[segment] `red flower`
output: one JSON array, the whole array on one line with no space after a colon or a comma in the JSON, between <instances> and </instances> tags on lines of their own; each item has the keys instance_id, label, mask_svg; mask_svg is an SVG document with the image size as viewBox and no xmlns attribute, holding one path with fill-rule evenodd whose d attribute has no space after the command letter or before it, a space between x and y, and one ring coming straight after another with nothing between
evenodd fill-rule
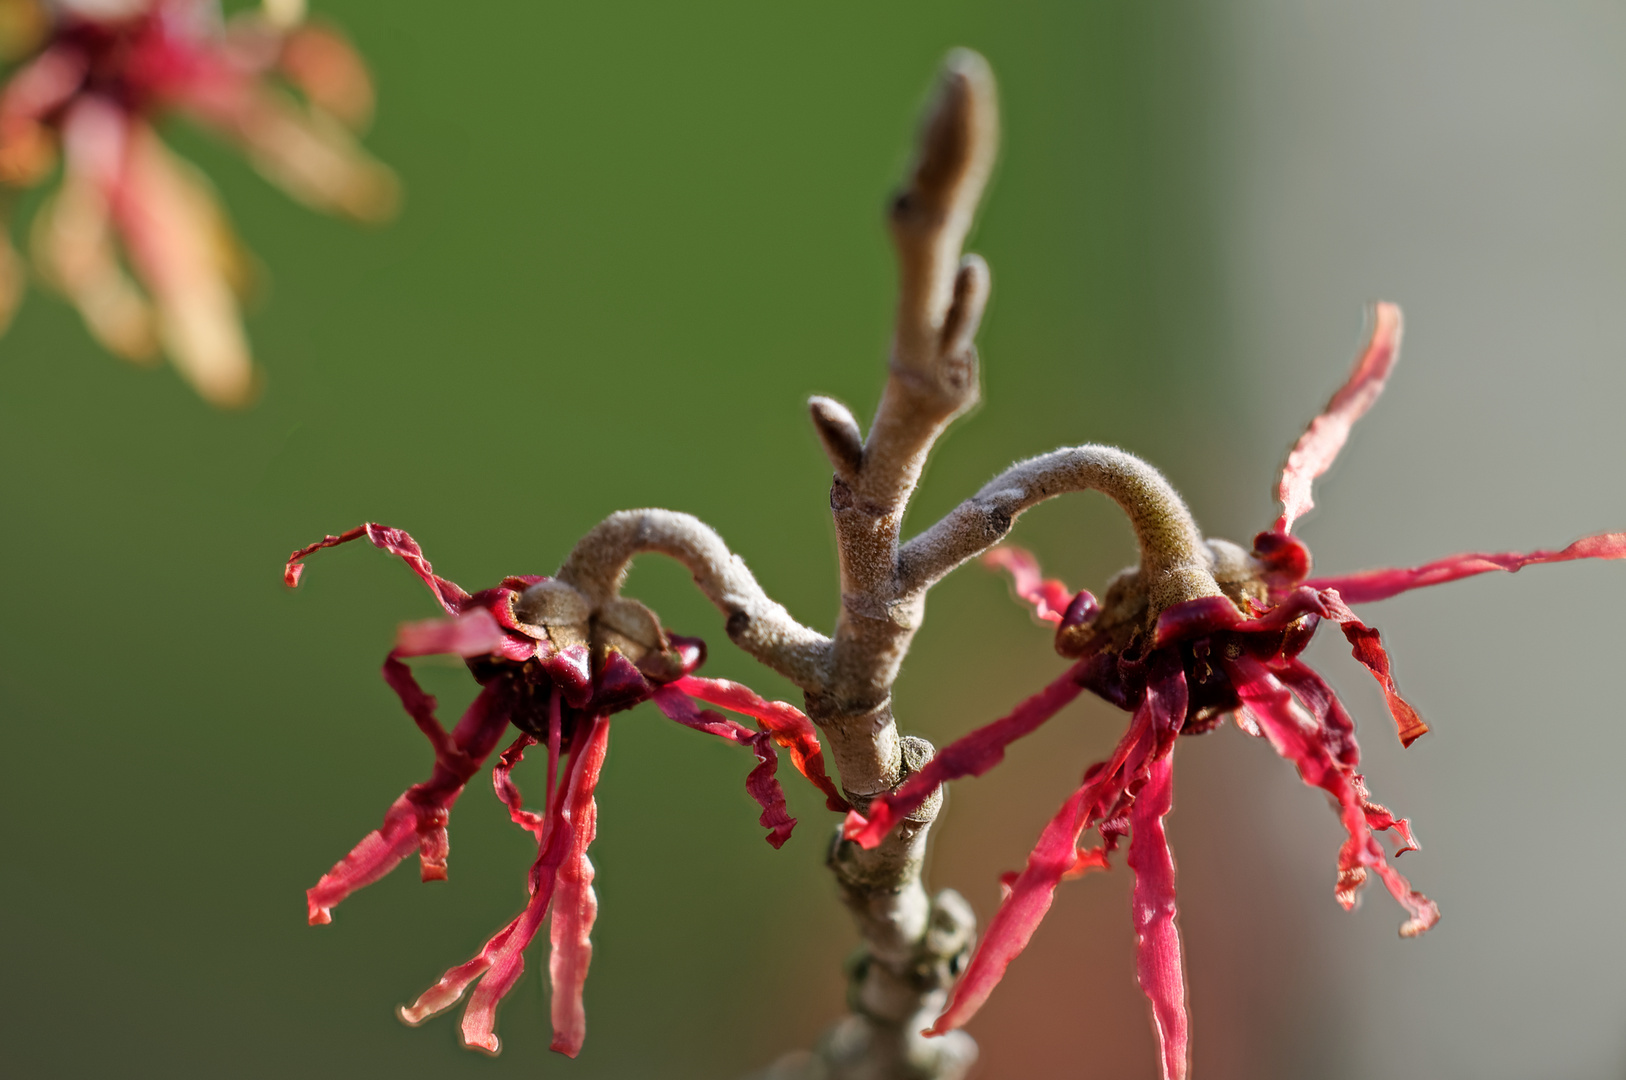
<instances>
[{"instance_id":1,"label":"red flower","mask_svg":"<svg viewBox=\"0 0 1626 1080\"><path fill-rule=\"evenodd\" d=\"M1031 555L1011 548L989 551L984 562L1011 571L1018 594L1057 628L1056 649L1077 662L1056 680L1001 719L955 741L895 793L848 817L846 836L871 847L944 781L982 774L1002 760L1007 744L1034 730L1086 688L1134 714L1112 757L1089 767L1079 788L1047 825L1021 873L1007 876L1005 899L931 1034L961 1026L976 1012L1043 919L1059 881L1103 866L1125 833L1130 839L1128 862L1136 877L1133 906L1140 982L1152 1005L1166 1079L1186 1076L1188 1056L1184 982L1175 916L1174 867L1161 822L1171 806L1172 750L1176 736L1210 731L1229 713L1248 734L1265 737L1307 782L1331 795L1347 836L1339 852L1335 897L1347 910L1371 871L1408 913L1400 935L1412 937L1435 925L1439 909L1390 866L1375 833L1392 829L1398 838L1398 854L1418 848L1408 822L1370 800L1360 769L1353 720L1328 684L1298 657L1323 619L1337 621L1358 659L1380 681L1402 742L1408 745L1429 729L1397 691L1378 632L1360 621L1348 606L1479 573L1582 558L1626 558L1626 532L1587 537L1558 552L1459 555L1421 566L1309 580L1310 553L1289 531L1311 504L1310 485L1334 460L1354 423L1376 400L1398 354L1401 324L1397 306L1379 304L1371 338L1345 384L1295 445L1278 486L1284 513L1272 528L1256 537L1252 554L1224 541L1208 541L1212 577L1220 593L1154 610L1137 569L1118 576L1100 604L1087 591L1072 595L1059 581L1043 580ZM1079 837L1093 826L1102 845L1079 851Z\"/></svg>"},{"instance_id":2,"label":"red flower","mask_svg":"<svg viewBox=\"0 0 1626 1080\"><path fill-rule=\"evenodd\" d=\"M784 843L794 826L776 777L777 745L789 749L796 767L824 792L831 809L849 809L825 771L819 742L808 718L784 702L767 702L739 684L691 675L704 658L703 642L666 633L653 613L635 600L616 598L594 611L583 596L565 582L538 576L512 577L473 595L435 573L416 542L403 531L369 523L292 553L284 573L288 586L298 584L305 556L362 537L408 563L452 618L405 625L384 664L383 676L431 744L436 759L430 778L408 789L388 810L382 823L307 891L310 923L329 923L332 908L352 892L381 878L416 850L424 881L447 878L447 816L465 786L512 724L520 732L493 768L493 784L515 823L535 835L539 852L528 877L529 903L467 963L453 968L400 1015L412 1025L455 1004L478 979L461 1024L465 1044L495 1054L501 1045L494 1031L496 1006L523 972L523 953L551 909L554 1049L574 1057L585 1033L582 990L591 954L589 935L596 911L588 849L597 826L594 794L607 747L610 715L650 699L678 722L750 747L760 762L746 780L774 848ZM435 699L421 689L403 658L433 654L462 656L483 689L450 733L437 720ZM542 812L526 810L510 773L529 747L546 744L549 777ZM758 719L760 731L695 706L695 698Z\"/></svg>"},{"instance_id":3,"label":"red flower","mask_svg":"<svg viewBox=\"0 0 1626 1080\"><path fill-rule=\"evenodd\" d=\"M240 146L260 171L308 206L365 220L387 218L397 201L394 177L358 147L351 131L365 125L372 108L372 88L364 64L336 30L299 23L302 4L282 2L223 21L216 0L79 0L36 11L38 39L0 91L0 184L29 188L49 175L60 148L63 180L34 222L35 257L42 275L76 304L92 334L116 355L145 361L162 348L201 395L217 405L242 405L254 397L256 379L236 296L250 283L249 263L203 175L170 152L152 129L156 119L181 113ZM22 282L17 256L0 234L0 330L16 305ZM140 288L120 268L120 248ZM12 0L11 8L36 8L26 0Z\"/></svg>"}]
</instances>

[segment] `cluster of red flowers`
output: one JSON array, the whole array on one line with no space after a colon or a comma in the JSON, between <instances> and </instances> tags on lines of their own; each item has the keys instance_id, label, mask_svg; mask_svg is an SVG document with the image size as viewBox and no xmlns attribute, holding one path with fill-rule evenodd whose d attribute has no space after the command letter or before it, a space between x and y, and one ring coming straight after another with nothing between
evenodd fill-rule
<instances>
[{"instance_id":1,"label":"cluster of red flowers","mask_svg":"<svg viewBox=\"0 0 1626 1080\"><path fill-rule=\"evenodd\" d=\"M523 953L550 914L553 1049L574 1057L586 1033L582 991L592 951L589 936L597 910L588 851L596 830L595 790L606 755L611 715L651 699L670 719L750 748L758 760L745 785L759 805L769 844L779 848L795 827L776 776L778 746L788 750L797 769L824 793L830 810L845 811L849 807L826 773L819 741L809 718L785 702L767 701L739 683L694 676L705 655L703 642L667 633L647 607L619 598L593 611L581 594L560 580L518 575L472 595L434 572L418 544L402 530L367 524L293 552L284 574L289 587L298 584L305 557L320 549L362 538L407 562L450 617L405 625L384 664L383 675L434 750L431 777L405 791L388 810L383 822L307 891L310 923L329 923L332 908L352 892L381 878L416 850L424 881L446 878L448 814L470 778L481 768L511 724L519 733L493 767L493 785L515 824L535 835L538 853L528 876L529 903L470 960L451 969L399 1015L412 1025L450 1007L478 980L464 1014L461 1033L466 1045L495 1054L501 1045L494 1031L496 1007L524 971ZM436 717L436 700L422 690L403 659L433 654L462 656L482 689L450 733ZM547 784L542 811L526 810L511 773L527 750L540 742L547 747ZM714 704L758 721L759 731L695 703Z\"/></svg>"},{"instance_id":2,"label":"cluster of red flowers","mask_svg":"<svg viewBox=\"0 0 1626 1080\"><path fill-rule=\"evenodd\" d=\"M1384 303L1375 312L1373 334L1349 378L1291 452L1278 487L1283 513L1272 528L1256 536L1251 554L1224 542L1210 541L1215 582L1224 593L1149 611L1137 573L1120 575L1102 601L1042 577L1031 555L1008 547L990 552L984 561L1011 571L1018 594L1056 628L1056 648L1076 663L1009 714L951 744L893 794L848 817L846 836L871 848L946 780L982 774L1002 760L1007 745L1032 731L1087 689L1133 714L1111 758L1088 767L1079 786L1045 828L1021 872L1004 878L1004 899L945 1010L928 1033L941 1034L969 1021L1031 938L1061 881L1107 865L1110 852L1128 835L1140 983L1152 1006L1166 1080L1187 1075L1188 1028L1172 860L1162 823L1172 804L1172 753L1177 735L1208 732L1230 714L1243 732L1266 738L1307 783L1328 793L1347 835L1338 855L1335 897L1347 910L1372 871L1409 914L1399 932L1409 938L1434 926L1439 910L1390 865L1375 833L1391 830L1398 838L1398 854L1418 848L1407 821L1372 801L1362 776L1353 720L1328 684L1299 657L1324 619L1338 623L1356 657L1378 679L1404 745L1429 730L1398 692L1378 632L1360 621L1347 606L1494 570L1587 558L1626 559L1626 532L1587 537L1559 551L1456 555L1418 568L1377 570L1336 577L1310 578L1310 552L1289 531L1311 504L1310 486L1333 462L1354 423L1376 400L1399 353L1400 309ZM1080 836L1094 827L1100 845L1079 849Z\"/></svg>"},{"instance_id":3,"label":"cluster of red flowers","mask_svg":"<svg viewBox=\"0 0 1626 1080\"><path fill-rule=\"evenodd\" d=\"M215 0L61 0L46 7L37 0L0 0L0 26L16 40L0 41L6 59L20 60L0 90L0 191L33 187L48 179L61 157L61 183L34 219L33 246L39 273L76 304L91 333L115 355L147 361L162 349L199 393L216 405L242 405L253 399L258 384L239 312L239 297L251 282L250 265L204 175L169 151L153 129L158 119L182 114L240 147L261 172L307 206L368 221L388 217L398 201L394 177L356 145L355 135L370 119L374 96L366 67L336 28L303 22L303 3L287 0L224 19ZM24 274L0 222L0 330L20 299Z\"/></svg>"}]
</instances>

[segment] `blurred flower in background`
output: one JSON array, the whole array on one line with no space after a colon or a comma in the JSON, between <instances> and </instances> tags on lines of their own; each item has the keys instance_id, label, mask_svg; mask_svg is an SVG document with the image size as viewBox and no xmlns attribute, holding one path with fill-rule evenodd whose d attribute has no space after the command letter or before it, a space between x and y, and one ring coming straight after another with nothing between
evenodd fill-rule
<instances>
[{"instance_id":1,"label":"blurred flower in background","mask_svg":"<svg viewBox=\"0 0 1626 1080\"><path fill-rule=\"evenodd\" d=\"M0 249L0 332L8 324L21 298L26 271L7 235L19 192L61 177L32 219L31 250L38 275L75 304L95 339L118 356L145 363L163 351L202 396L220 407L251 403L260 385L238 308L253 281L251 258L238 241L205 175L166 148L154 126L172 113L182 115L238 146L262 174L309 207L367 222L389 218L399 201L396 178L357 144L355 136L371 118L374 91L365 64L335 27L306 22L303 0L272 0L227 18L213 0L0 0L0 59L10 67L0 97Z\"/></svg>"}]
</instances>

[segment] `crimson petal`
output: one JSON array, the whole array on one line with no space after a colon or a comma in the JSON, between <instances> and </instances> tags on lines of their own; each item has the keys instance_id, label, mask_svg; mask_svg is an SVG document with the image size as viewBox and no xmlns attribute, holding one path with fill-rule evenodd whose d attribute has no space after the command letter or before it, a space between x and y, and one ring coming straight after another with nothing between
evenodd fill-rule
<instances>
[{"instance_id":1,"label":"crimson petal","mask_svg":"<svg viewBox=\"0 0 1626 1080\"><path fill-rule=\"evenodd\" d=\"M1326 615L1319 593L1305 587L1297 587L1255 619L1246 617L1231 600L1224 596L1203 597L1175 604L1160 613L1154 629L1154 647L1159 648L1225 630L1247 633L1267 633L1286 629L1306 615Z\"/></svg>"},{"instance_id":2,"label":"crimson petal","mask_svg":"<svg viewBox=\"0 0 1626 1080\"><path fill-rule=\"evenodd\" d=\"M1295 658L1270 665L1273 672L1311 713L1320 725L1320 735L1327 750L1338 761L1353 768L1359 765L1359 748L1355 738L1354 721L1329 684L1303 661Z\"/></svg>"},{"instance_id":3,"label":"crimson petal","mask_svg":"<svg viewBox=\"0 0 1626 1080\"><path fill-rule=\"evenodd\" d=\"M668 718L685 726L747 746L759 733L749 727L711 710L699 710L687 695L670 686L662 686L654 692L653 701Z\"/></svg>"},{"instance_id":4,"label":"crimson petal","mask_svg":"<svg viewBox=\"0 0 1626 1080\"><path fill-rule=\"evenodd\" d=\"M523 950L535 937L553 894L554 878L552 872L538 875L544 856L540 856L531 874L531 897L524 911L490 939L474 958L447 971L437 983L422 994L410 1006L401 1006L397 1013L404 1023L415 1026L455 1004L476 980L488 974L466 1009L462 1033L465 1044L494 1055L500 1051L500 1041L494 1034L496 1000L480 1000L480 991L488 986L499 987L504 994L523 971Z\"/></svg>"},{"instance_id":5,"label":"crimson petal","mask_svg":"<svg viewBox=\"0 0 1626 1080\"><path fill-rule=\"evenodd\" d=\"M403 530L368 522L338 535L330 535L292 553L285 566L285 583L290 587L298 586L304 569L303 560L317 551L353 541L364 536L378 548L401 558L428 586L447 613L455 616L461 612L463 603L470 599L469 594L459 586L433 573L431 565L414 539Z\"/></svg>"},{"instance_id":6,"label":"crimson petal","mask_svg":"<svg viewBox=\"0 0 1626 1080\"><path fill-rule=\"evenodd\" d=\"M1187 708L1187 694L1183 671L1175 664L1164 665L1147 687L1146 694L1110 760L1089 768L1081 785L1045 827L1022 872L1016 876L964 973L952 990L946 1008L926 1034L939 1036L966 1023L981 1008L1011 962L1023 951L1051 905L1057 884L1076 869L1088 869L1096 860L1080 857L1077 846L1080 833L1131 797L1128 790L1144 773L1161 729L1177 728Z\"/></svg>"},{"instance_id":7,"label":"crimson petal","mask_svg":"<svg viewBox=\"0 0 1626 1080\"><path fill-rule=\"evenodd\" d=\"M1189 1059L1189 1031L1181 947L1176 921L1175 867L1162 820L1172 807L1172 755L1153 759L1146 784L1139 793L1130 811L1131 836L1127 862L1135 876L1132 910L1137 942L1137 972L1140 985L1150 1002L1162 1052L1162 1080L1185 1080Z\"/></svg>"},{"instance_id":8,"label":"crimson petal","mask_svg":"<svg viewBox=\"0 0 1626 1080\"><path fill-rule=\"evenodd\" d=\"M747 775L746 790L763 808L758 824L769 830L766 841L777 850L790 838L797 820L789 814L782 787L776 777L778 759L771 733L761 731L750 744L760 763Z\"/></svg>"},{"instance_id":9,"label":"crimson petal","mask_svg":"<svg viewBox=\"0 0 1626 1080\"><path fill-rule=\"evenodd\" d=\"M797 820L788 814L782 787L776 778L778 758L769 731L757 732L712 710L699 710L686 694L669 686L656 689L653 701L668 718L693 729L715 735L752 749L759 762L746 779L746 790L763 809L758 823L768 830L767 842L778 850L790 836Z\"/></svg>"},{"instance_id":10,"label":"crimson petal","mask_svg":"<svg viewBox=\"0 0 1626 1080\"><path fill-rule=\"evenodd\" d=\"M422 880L440 880L446 877L447 838L446 825L450 810L469 779L489 755L508 724L509 705L495 686L484 687L449 736L434 715L435 699L422 691L404 664L392 656L386 661L385 676L435 748L435 764L429 779L408 789L391 805L380 828L369 834L307 891L309 923L331 923L331 909L351 893L383 877L416 848L420 855Z\"/></svg>"},{"instance_id":11,"label":"crimson petal","mask_svg":"<svg viewBox=\"0 0 1626 1080\"><path fill-rule=\"evenodd\" d=\"M26 133L27 125L40 123L67 103L81 87L89 68L89 61L79 49L57 45L49 48L11 74L0 97L0 145L13 143ZM7 176L8 181L15 183L18 178Z\"/></svg>"},{"instance_id":12,"label":"crimson petal","mask_svg":"<svg viewBox=\"0 0 1626 1080\"><path fill-rule=\"evenodd\" d=\"M455 1004L476 980L480 980L465 1010L460 1032L466 1045L496 1055L501 1044L494 1031L496 1007L524 971L524 950L537 934L557 892L566 887L575 890L571 900L574 914L564 921L571 933L581 931L580 943L591 953L586 938L596 906L590 886L592 873L585 854L597 822L593 794L606 752L609 724L607 715L593 715L589 730L572 751L566 784L555 792L546 812L550 820L528 879L530 897L523 912L494 935L472 959L453 968L409 1006L399 1008L401 1020L414 1026ZM562 987L555 981L555 1046L573 1037L580 1046L580 979L586 976L586 959L574 943L567 940L568 966L564 995L572 999L579 1018L576 1029L561 1031L557 1020ZM573 864L570 871L560 874L567 860Z\"/></svg>"},{"instance_id":13,"label":"crimson petal","mask_svg":"<svg viewBox=\"0 0 1626 1080\"><path fill-rule=\"evenodd\" d=\"M576 644L542 658L542 666L554 683L560 690L566 702L576 708L584 708L593 695L593 685L590 654L586 645Z\"/></svg>"},{"instance_id":14,"label":"crimson petal","mask_svg":"<svg viewBox=\"0 0 1626 1080\"><path fill-rule=\"evenodd\" d=\"M451 620L433 619L404 624L398 631L393 656L414 656L449 654L468 658L493 653L503 648L506 638L494 617L486 609L478 608Z\"/></svg>"},{"instance_id":15,"label":"crimson petal","mask_svg":"<svg viewBox=\"0 0 1626 1080\"><path fill-rule=\"evenodd\" d=\"M596 714L583 751L573 763L573 775L564 799L565 823L568 827L568 843L556 874L557 888L551 915L550 979L552 988L551 1015L554 1034L550 1049L574 1058L583 1044L586 1027L583 992L592 953L591 933L598 907L592 884L595 872L586 852L596 835L597 808L593 796L607 751L609 716ZM470 1021L466 1015L464 1027L466 1039Z\"/></svg>"},{"instance_id":16,"label":"crimson petal","mask_svg":"<svg viewBox=\"0 0 1626 1080\"><path fill-rule=\"evenodd\" d=\"M1344 446L1353 424L1377 401L1399 353L1402 328L1401 310L1396 304L1381 302L1374 305L1370 338L1345 382L1295 444L1283 469L1277 494L1284 510L1275 527L1284 534L1290 531L1294 522L1314 505L1311 495L1312 482L1326 472Z\"/></svg>"},{"instance_id":17,"label":"crimson petal","mask_svg":"<svg viewBox=\"0 0 1626 1080\"><path fill-rule=\"evenodd\" d=\"M1585 537L1558 551L1540 550L1524 553L1462 553L1412 568L1391 568L1365 571L1347 575L1315 579L1305 584L1318 590L1336 590L1347 604L1380 601L1411 590L1440 584L1496 570L1515 572L1526 566L1586 559L1626 559L1626 531Z\"/></svg>"},{"instance_id":18,"label":"crimson petal","mask_svg":"<svg viewBox=\"0 0 1626 1080\"><path fill-rule=\"evenodd\" d=\"M1368 795L1352 770L1336 761L1311 726L1304 723L1293 708L1291 693L1261 663L1245 655L1224 661L1231 680L1246 708L1281 756L1295 763L1304 782L1323 789L1337 801L1340 820L1348 836L1339 853L1336 900L1347 909L1352 908L1369 869L1378 873L1390 893L1410 914L1399 930L1402 937L1414 937L1432 927L1439 919L1438 906L1411 887L1408 881L1390 866L1368 820Z\"/></svg>"},{"instance_id":19,"label":"crimson petal","mask_svg":"<svg viewBox=\"0 0 1626 1080\"><path fill-rule=\"evenodd\" d=\"M331 25L305 23L288 34L277 59L277 66L310 103L338 119L353 130L364 126L373 112L374 94L371 78L365 62L344 35Z\"/></svg>"},{"instance_id":20,"label":"crimson petal","mask_svg":"<svg viewBox=\"0 0 1626 1080\"><path fill-rule=\"evenodd\" d=\"M609 649L593 683L593 693L589 707L596 712L609 712L622 711L651 698L653 688L640 671L619 650Z\"/></svg>"},{"instance_id":21,"label":"crimson petal","mask_svg":"<svg viewBox=\"0 0 1626 1080\"><path fill-rule=\"evenodd\" d=\"M563 713L561 698L568 698L564 691L560 689L556 683L554 693L550 695L547 746L548 753L545 806L552 806L555 798L559 775L559 768L563 739L562 731Z\"/></svg>"},{"instance_id":22,"label":"crimson petal","mask_svg":"<svg viewBox=\"0 0 1626 1080\"><path fill-rule=\"evenodd\" d=\"M1394 830L1399 838L1395 856L1411 851L1420 850L1420 846L1411 827L1409 819L1396 817L1388 808L1372 801L1363 776L1355 773L1352 778L1368 824L1375 831Z\"/></svg>"},{"instance_id":23,"label":"crimson petal","mask_svg":"<svg viewBox=\"0 0 1626 1080\"><path fill-rule=\"evenodd\" d=\"M1046 826L1020 874L1001 880L1003 896L999 907L964 974L954 986L945 1010L924 1034L938 1036L965 1024L984 1004L1010 964L1023 951L1051 905L1055 888L1077 861L1077 843L1100 799L1100 779L1085 782L1062 806ZM1124 742L1143 742L1147 733L1146 724L1136 722Z\"/></svg>"},{"instance_id":24,"label":"crimson petal","mask_svg":"<svg viewBox=\"0 0 1626 1080\"><path fill-rule=\"evenodd\" d=\"M1322 593L1328 616L1338 622L1352 649L1353 656L1371 672L1383 690L1388 708L1395 722L1402 745L1408 747L1430 729L1416 711L1399 693L1393 678L1391 663L1378 631L1358 619L1334 589Z\"/></svg>"},{"instance_id":25,"label":"crimson petal","mask_svg":"<svg viewBox=\"0 0 1626 1080\"><path fill-rule=\"evenodd\" d=\"M1053 624L1060 624L1075 596L1060 579L1043 579L1037 559L1025 549L1009 545L1002 545L985 552L981 560L986 567L1005 570L1011 575L1013 590L1020 599L1032 605L1038 618Z\"/></svg>"},{"instance_id":26,"label":"crimson petal","mask_svg":"<svg viewBox=\"0 0 1626 1080\"><path fill-rule=\"evenodd\" d=\"M825 794L828 809L838 812L847 812L851 807L827 774L820 743L811 719L787 702L766 700L744 685L725 679L712 679L686 675L668 684L672 688L700 700L756 719L773 735L775 743L789 750L797 770Z\"/></svg>"},{"instance_id":27,"label":"crimson petal","mask_svg":"<svg viewBox=\"0 0 1626 1080\"><path fill-rule=\"evenodd\" d=\"M500 1052L502 1040L495 1034L496 1010L501 1001L518 981L524 970L524 951L534 939L557 890L556 867L543 865L557 849L561 858L566 842L554 841L539 859L538 865L544 872L523 912L488 943L478 958L452 970L462 976L474 963L483 962L483 969L472 974L479 979L464 1011L459 1031L466 1046L494 1055ZM556 825L556 836L565 836L566 830L562 823ZM462 987L445 1004L453 1004L462 995ZM440 991L445 978L424 996ZM402 1009L402 1018L410 1023L407 1009ZM420 1008L425 1002L420 998L413 1008Z\"/></svg>"},{"instance_id":28,"label":"crimson petal","mask_svg":"<svg viewBox=\"0 0 1626 1080\"><path fill-rule=\"evenodd\" d=\"M864 814L851 810L843 827L843 836L867 849L877 847L898 822L922 805L939 786L946 781L983 774L1003 760L1007 746L1032 732L1081 694L1083 687L1077 677L1092 658L1077 663L1039 692L1023 701L1004 717L971 732L943 748L921 770L908 778L895 792L874 799Z\"/></svg>"},{"instance_id":29,"label":"crimson petal","mask_svg":"<svg viewBox=\"0 0 1626 1080\"><path fill-rule=\"evenodd\" d=\"M493 786L498 797L507 806L512 821L517 825L531 832L540 842L544 841L548 819L546 814L524 809L522 797L512 779L512 769L523 760L525 751L537 741L534 737L523 732L499 757L499 764L493 768Z\"/></svg>"}]
</instances>

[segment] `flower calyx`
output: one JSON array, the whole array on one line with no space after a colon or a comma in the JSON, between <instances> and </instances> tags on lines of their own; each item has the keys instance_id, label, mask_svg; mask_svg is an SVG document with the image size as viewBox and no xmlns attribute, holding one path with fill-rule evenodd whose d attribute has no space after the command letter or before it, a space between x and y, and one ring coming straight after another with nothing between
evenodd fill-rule
<instances>
[{"instance_id":1,"label":"flower calyx","mask_svg":"<svg viewBox=\"0 0 1626 1080\"><path fill-rule=\"evenodd\" d=\"M1057 626L1055 645L1057 653L1072 660L1098 654L1131 657L1142 656L1151 646L1164 613L1193 602L1230 600L1240 614L1249 610L1249 601L1262 602L1267 594L1257 563L1240 547L1226 540L1207 540L1203 546L1204 565L1182 565L1150 575L1140 566L1128 568L1113 577L1100 601L1086 590L1078 592L1066 607Z\"/></svg>"},{"instance_id":2,"label":"flower calyx","mask_svg":"<svg viewBox=\"0 0 1626 1080\"><path fill-rule=\"evenodd\" d=\"M584 1037L583 987L592 953L590 934L597 910L588 848L597 833L595 791L607 750L611 715L651 700L668 719L749 749L758 762L745 779L746 793L762 808L758 821L775 849L787 842L794 827L777 774L779 747L838 813L851 809L826 773L813 722L787 702L765 700L740 683L692 676L706 652L700 641L665 633L653 611L635 601L613 597L596 606L567 582L534 575L511 576L474 594L434 572L420 545L403 530L368 522L294 551L283 569L286 585L297 586L310 554L362 539L403 560L431 591L447 616L402 625L382 674L435 752L430 777L406 790L388 809L382 822L306 892L310 923L330 923L332 907L418 853L424 881L447 879L450 809L513 725L520 734L499 756L491 780L513 823L535 836L538 851L527 880L529 898L523 911L489 939L473 958L451 969L399 1014L411 1026L457 1004L473 986L460 1028L465 1045L494 1055L501 1047L495 1032L496 1008L524 971L524 952L545 925L550 925L553 1049L574 1057ZM482 688L450 730L436 716L437 702L420 686L406 660L433 654L461 657ZM547 750L544 809L527 809L512 775L530 747ZM702 706L702 702L757 720L755 728Z\"/></svg>"},{"instance_id":3,"label":"flower calyx","mask_svg":"<svg viewBox=\"0 0 1626 1080\"><path fill-rule=\"evenodd\" d=\"M668 683L690 673L704 661L705 647L700 640L667 633L654 611L635 599L614 597L595 608L583 593L558 578L542 578L514 599L513 614L520 630L558 650L587 650L595 671L607 673L626 665L655 683Z\"/></svg>"}]
</instances>

